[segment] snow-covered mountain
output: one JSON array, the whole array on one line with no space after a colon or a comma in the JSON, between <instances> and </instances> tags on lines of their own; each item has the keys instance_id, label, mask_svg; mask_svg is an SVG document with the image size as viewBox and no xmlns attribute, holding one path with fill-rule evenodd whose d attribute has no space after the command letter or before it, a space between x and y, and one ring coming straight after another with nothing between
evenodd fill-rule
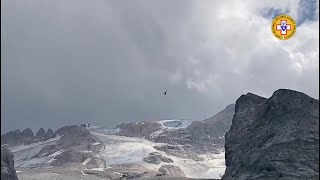
<instances>
[{"instance_id":1,"label":"snow-covered mountain","mask_svg":"<svg viewBox=\"0 0 320 180\"><path fill-rule=\"evenodd\" d=\"M68 126L58 129L51 138L44 141L36 141L30 144L22 144L10 147L14 155L15 165L19 179L36 179L40 177L44 179L55 179L58 177L61 179L145 179L164 175L167 176L197 178L213 178L220 179L225 172L224 152L223 145L224 133L228 130L228 126L231 122L234 111L234 105L230 105L225 109L212 118L202 121L170 120L162 120L155 122L137 122L121 124L113 128L108 128L89 125L73 126ZM196 135L200 137L193 137Z\"/></svg>"}]
</instances>

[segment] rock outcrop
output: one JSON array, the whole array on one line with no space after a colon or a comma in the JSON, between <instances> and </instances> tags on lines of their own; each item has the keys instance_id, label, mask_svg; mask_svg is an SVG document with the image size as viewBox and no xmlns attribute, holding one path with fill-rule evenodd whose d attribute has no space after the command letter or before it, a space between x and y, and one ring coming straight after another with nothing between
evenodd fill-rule
<instances>
[{"instance_id":1,"label":"rock outcrop","mask_svg":"<svg viewBox=\"0 0 320 180\"><path fill-rule=\"evenodd\" d=\"M36 140L40 141L43 140L46 134L45 130L42 128L40 128L36 134L35 136L35 140Z\"/></svg>"},{"instance_id":2,"label":"rock outcrop","mask_svg":"<svg viewBox=\"0 0 320 180\"><path fill-rule=\"evenodd\" d=\"M22 136L25 138L23 139L33 139L34 135L33 131L29 128L26 129L25 128L22 132Z\"/></svg>"},{"instance_id":3,"label":"rock outcrop","mask_svg":"<svg viewBox=\"0 0 320 180\"><path fill-rule=\"evenodd\" d=\"M238 180L259 179L288 179L292 180L299 179L319 179L319 101L308 96L302 93L290 90L279 89L268 99L250 93L241 96L236 102L235 113L230 130L226 135L226 142L225 146L226 154L226 170L222 180L236 179Z\"/></svg>"},{"instance_id":4,"label":"rock outcrop","mask_svg":"<svg viewBox=\"0 0 320 180\"><path fill-rule=\"evenodd\" d=\"M173 165L164 165L162 166L157 170L161 173L161 174L166 176L181 177L185 177L185 175L183 171L178 167Z\"/></svg>"},{"instance_id":5,"label":"rock outcrop","mask_svg":"<svg viewBox=\"0 0 320 180\"><path fill-rule=\"evenodd\" d=\"M56 137L56 135L53 130L49 128L46 133L43 140L45 141L52 138Z\"/></svg>"},{"instance_id":6,"label":"rock outcrop","mask_svg":"<svg viewBox=\"0 0 320 180\"><path fill-rule=\"evenodd\" d=\"M66 163L81 163L87 159L92 157L95 155L91 152L82 152L71 150L67 150L56 156L55 155L55 160L49 165L56 166L61 166L65 164Z\"/></svg>"},{"instance_id":7,"label":"rock outcrop","mask_svg":"<svg viewBox=\"0 0 320 180\"><path fill-rule=\"evenodd\" d=\"M6 145L2 145L1 148L1 179L6 180L18 180L18 179L14 166L14 157L13 155Z\"/></svg>"},{"instance_id":8,"label":"rock outcrop","mask_svg":"<svg viewBox=\"0 0 320 180\"><path fill-rule=\"evenodd\" d=\"M173 163L173 160L170 158L164 156L157 152L153 152L149 154L149 156L144 158L143 160L146 162L154 164L160 164L161 162L172 163Z\"/></svg>"}]
</instances>

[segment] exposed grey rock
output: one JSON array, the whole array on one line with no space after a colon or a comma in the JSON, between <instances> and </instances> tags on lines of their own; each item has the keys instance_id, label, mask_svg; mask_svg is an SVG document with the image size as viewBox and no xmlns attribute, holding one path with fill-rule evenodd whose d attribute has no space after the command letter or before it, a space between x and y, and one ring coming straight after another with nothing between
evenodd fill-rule
<instances>
[{"instance_id":1,"label":"exposed grey rock","mask_svg":"<svg viewBox=\"0 0 320 180\"><path fill-rule=\"evenodd\" d=\"M105 161L101 159L96 157L92 157L90 161L86 164L86 167L89 169L95 168L106 167L106 165Z\"/></svg>"},{"instance_id":2,"label":"exposed grey rock","mask_svg":"<svg viewBox=\"0 0 320 180\"><path fill-rule=\"evenodd\" d=\"M235 113L230 130L226 135L226 164L227 168L225 174L222 179L226 180L233 179L243 180L248 179L288 179L292 180L299 179L319 179L319 101L308 96L302 93L290 90L279 89L268 99L257 96L250 93L241 96L236 102Z\"/></svg>"},{"instance_id":3,"label":"exposed grey rock","mask_svg":"<svg viewBox=\"0 0 320 180\"><path fill-rule=\"evenodd\" d=\"M39 141L44 139L44 138L46 134L45 130L42 128L40 128L36 134L35 136L35 140L39 140Z\"/></svg>"},{"instance_id":4,"label":"exposed grey rock","mask_svg":"<svg viewBox=\"0 0 320 180\"><path fill-rule=\"evenodd\" d=\"M34 135L33 131L29 128L25 129L24 129L21 134L23 139L23 143L27 145L32 143L35 142L34 139Z\"/></svg>"},{"instance_id":5,"label":"exposed grey rock","mask_svg":"<svg viewBox=\"0 0 320 180\"><path fill-rule=\"evenodd\" d=\"M56 135L53 131L53 130L49 128L46 133L44 137L44 141L45 141L52 138L56 137Z\"/></svg>"},{"instance_id":6,"label":"exposed grey rock","mask_svg":"<svg viewBox=\"0 0 320 180\"><path fill-rule=\"evenodd\" d=\"M183 171L178 167L173 165L165 165L161 166L158 170L161 174L163 174L167 176L185 177L185 175Z\"/></svg>"},{"instance_id":7,"label":"exposed grey rock","mask_svg":"<svg viewBox=\"0 0 320 180\"><path fill-rule=\"evenodd\" d=\"M203 121L196 121L194 122L189 126L187 128L189 131L192 143L193 144L198 144L197 146L201 145L200 146L205 144L206 146L210 145L210 146L214 144L220 147L224 147L224 138L220 138L225 136L224 135L229 129L232 123L232 119L234 115L235 110L235 106L234 104L230 104L223 110L219 112L219 113L212 117Z\"/></svg>"},{"instance_id":8,"label":"exposed grey rock","mask_svg":"<svg viewBox=\"0 0 320 180\"><path fill-rule=\"evenodd\" d=\"M22 135L24 139L32 139L34 137L34 133L33 132L30 128L27 128L22 131Z\"/></svg>"},{"instance_id":9,"label":"exposed grey rock","mask_svg":"<svg viewBox=\"0 0 320 180\"><path fill-rule=\"evenodd\" d=\"M8 180L18 180L18 179L14 166L14 157L10 150L9 150L8 146L4 145L2 145L1 148L1 179Z\"/></svg>"},{"instance_id":10,"label":"exposed grey rock","mask_svg":"<svg viewBox=\"0 0 320 180\"><path fill-rule=\"evenodd\" d=\"M56 156L55 155L55 160L49 165L56 166L60 166L66 163L73 162L81 163L87 159L91 157L93 157L94 154L92 153L83 152L79 152L72 150L67 150Z\"/></svg>"},{"instance_id":11,"label":"exposed grey rock","mask_svg":"<svg viewBox=\"0 0 320 180\"><path fill-rule=\"evenodd\" d=\"M14 146L19 145L23 143L23 140L21 132L18 128L17 130L13 131L11 131L3 135L1 135L1 144L8 144L10 146Z\"/></svg>"},{"instance_id":12,"label":"exposed grey rock","mask_svg":"<svg viewBox=\"0 0 320 180\"><path fill-rule=\"evenodd\" d=\"M160 164L162 162L161 157L153 155L149 155L149 156L144 158L143 161L154 164Z\"/></svg>"},{"instance_id":13,"label":"exposed grey rock","mask_svg":"<svg viewBox=\"0 0 320 180\"><path fill-rule=\"evenodd\" d=\"M161 154L157 152L153 152L149 154L149 156L144 158L143 160L146 162L154 164L160 164L162 162L173 163L173 160L172 159L161 155Z\"/></svg>"},{"instance_id":14,"label":"exposed grey rock","mask_svg":"<svg viewBox=\"0 0 320 180\"><path fill-rule=\"evenodd\" d=\"M161 124L157 122L133 122L131 123L124 124L126 123L124 123L116 127L120 129L120 131L117 135L121 135L129 137L147 137L154 132L160 129L161 129Z\"/></svg>"}]
</instances>

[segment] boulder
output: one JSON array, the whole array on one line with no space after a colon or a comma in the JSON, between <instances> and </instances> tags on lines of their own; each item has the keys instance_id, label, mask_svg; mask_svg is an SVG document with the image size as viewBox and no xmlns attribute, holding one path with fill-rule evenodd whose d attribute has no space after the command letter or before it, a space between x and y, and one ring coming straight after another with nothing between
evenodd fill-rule
<instances>
[{"instance_id":1,"label":"boulder","mask_svg":"<svg viewBox=\"0 0 320 180\"><path fill-rule=\"evenodd\" d=\"M146 162L154 164L160 164L161 162L172 163L173 163L173 160L172 159L161 155L161 154L157 152L153 152L149 154L149 156L144 158L143 160Z\"/></svg>"}]
</instances>

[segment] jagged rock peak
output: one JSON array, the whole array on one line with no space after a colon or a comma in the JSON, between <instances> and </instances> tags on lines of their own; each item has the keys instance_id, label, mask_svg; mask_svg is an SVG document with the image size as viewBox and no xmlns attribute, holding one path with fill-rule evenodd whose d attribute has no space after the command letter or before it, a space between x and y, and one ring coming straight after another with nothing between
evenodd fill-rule
<instances>
[{"instance_id":1,"label":"jagged rock peak","mask_svg":"<svg viewBox=\"0 0 320 180\"><path fill-rule=\"evenodd\" d=\"M56 135L52 129L50 128L49 128L46 133L44 137L44 139L45 141L51 138L57 137L56 136Z\"/></svg>"},{"instance_id":2,"label":"jagged rock peak","mask_svg":"<svg viewBox=\"0 0 320 180\"><path fill-rule=\"evenodd\" d=\"M22 136L25 138L33 138L34 137L34 133L33 132L30 128L27 128L22 131Z\"/></svg>"},{"instance_id":3,"label":"jagged rock peak","mask_svg":"<svg viewBox=\"0 0 320 180\"><path fill-rule=\"evenodd\" d=\"M46 132L43 128L40 128L36 134L36 137L39 138L43 138L45 136Z\"/></svg>"}]
</instances>

